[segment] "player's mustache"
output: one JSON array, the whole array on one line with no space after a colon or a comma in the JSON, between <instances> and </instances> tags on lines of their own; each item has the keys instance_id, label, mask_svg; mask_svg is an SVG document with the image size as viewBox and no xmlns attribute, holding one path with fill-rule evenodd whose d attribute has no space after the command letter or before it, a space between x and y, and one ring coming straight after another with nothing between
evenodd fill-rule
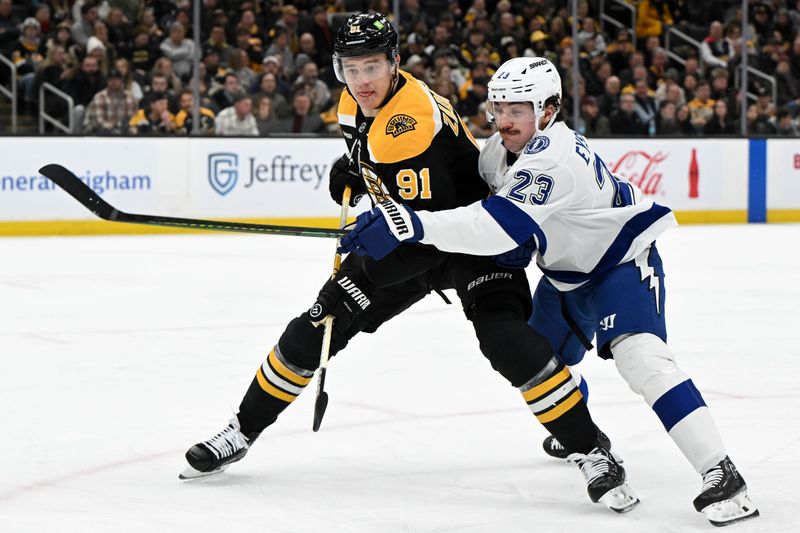
<instances>
[{"instance_id":1,"label":"player's mustache","mask_svg":"<svg viewBox=\"0 0 800 533\"><path fill-rule=\"evenodd\" d=\"M501 134L514 134L519 133L519 130L516 130L511 127L501 127L499 130Z\"/></svg>"}]
</instances>

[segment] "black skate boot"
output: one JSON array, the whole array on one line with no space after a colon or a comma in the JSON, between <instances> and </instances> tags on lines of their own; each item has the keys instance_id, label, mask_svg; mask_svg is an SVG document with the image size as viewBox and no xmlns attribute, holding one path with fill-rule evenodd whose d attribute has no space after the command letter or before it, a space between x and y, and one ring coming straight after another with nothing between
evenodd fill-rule
<instances>
[{"instance_id":1,"label":"black skate boot","mask_svg":"<svg viewBox=\"0 0 800 533\"><path fill-rule=\"evenodd\" d=\"M542 444L544 450L546 454L552 457L566 460L569 455L569 453L555 437L551 435L545 438ZM618 463L622 464L624 461L616 452L612 451L609 437L598 428L598 442L604 446L607 450L611 451L614 458Z\"/></svg>"},{"instance_id":2,"label":"black skate boot","mask_svg":"<svg viewBox=\"0 0 800 533\"><path fill-rule=\"evenodd\" d=\"M747 488L744 480L730 459L726 458L703 474L703 484L700 495L695 498L693 502L695 509L705 515L714 526L724 526L759 516L759 512L747 494Z\"/></svg>"},{"instance_id":3,"label":"black skate boot","mask_svg":"<svg viewBox=\"0 0 800 533\"><path fill-rule=\"evenodd\" d=\"M226 428L212 438L191 447L185 454L186 459L190 466L179 475L179 479L193 479L212 475L223 471L232 463L238 461L244 457L252 443L258 435L251 435L250 439L241 432L238 418L234 417Z\"/></svg>"},{"instance_id":4,"label":"black skate boot","mask_svg":"<svg viewBox=\"0 0 800 533\"><path fill-rule=\"evenodd\" d=\"M578 465L586 480L588 493L592 501L602 503L614 511L620 513L624 513L633 509L640 501L627 483L624 469L613 457L610 451L598 442L597 446L587 454L575 453L568 455L567 460Z\"/></svg>"}]
</instances>

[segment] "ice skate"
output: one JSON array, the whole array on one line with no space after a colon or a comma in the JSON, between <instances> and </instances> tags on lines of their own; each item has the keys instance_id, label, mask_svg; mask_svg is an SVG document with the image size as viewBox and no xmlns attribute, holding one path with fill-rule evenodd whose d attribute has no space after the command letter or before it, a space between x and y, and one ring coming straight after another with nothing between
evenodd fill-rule
<instances>
[{"instance_id":1,"label":"ice skate","mask_svg":"<svg viewBox=\"0 0 800 533\"><path fill-rule=\"evenodd\" d=\"M575 453L568 455L567 460L577 464L586 479L588 493L592 501L596 503L602 503L615 512L624 513L633 509L640 501L627 483L624 468L614 459L612 455L601 443L587 454Z\"/></svg>"},{"instance_id":2,"label":"ice skate","mask_svg":"<svg viewBox=\"0 0 800 533\"><path fill-rule=\"evenodd\" d=\"M185 469L179 476L180 479L188 480L213 475L224 471L230 464L242 459L247 452L253 439L249 439L241 432L238 418L234 417L226 428L210 439L192 446L185 454L186 459L190 466Z\"/></svg>"},{"instance_id":3,"label":"ice skate","mask_svg":"<svg viewBox=\"0 0 800 533\"><path fill-rule=\"evenodd\" d=\"M703 485L700 493L694 500L694 506L697 511L703 513L714 526L724 526L759 516L759 511L750 499L747 493L747 487L744 480L730 459L726 458L706 472L703 476Z\"/></svg>"},{"instance_id":4,"label":"ice skate","mask_svg":"<svg viewBox=\"0 0 800 533\"><path fill-rule=\"evenodd\" d=\"M551 435L545 438L542 444L544 450L546 454L552 457L566 460L569 455L569 453L555 437ZM616 451L612 450L610 440L608 436L598 429L598 442L611 452L616 461L621 464L624 462L623 459Z\"/></svg>"}]
</instances>

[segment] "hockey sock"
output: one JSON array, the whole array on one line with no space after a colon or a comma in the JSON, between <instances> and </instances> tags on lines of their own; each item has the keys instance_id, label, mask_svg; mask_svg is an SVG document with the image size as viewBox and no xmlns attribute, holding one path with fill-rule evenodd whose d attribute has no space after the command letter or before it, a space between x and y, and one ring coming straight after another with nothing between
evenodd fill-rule
<instances>
[{"instance_id":1,"label":"hockey sock","mask_svg":"<svg viewBox=\"0 0 800 533\"><path fill-rule=\"evenodd\" d=\"M643 397L659 418L667 432L696 471L702 474L726 457L727 453L713 418L700 393L687 375L676 366L673 356L664 342L653 334L635 334L613 339L611 349L617 368L632 390Z\"/></svg>"},{"instance_id":2,"label":"hockey sock","mask_svg":"<svg viewBox=\"0 0 800 533\"><path fill-rule=\"evenodd\" d=\"M264 362L258 369L240 405L238 417L243 433L247 435L260 432L275 421L278 415L296 399L313 377L313 371L302 369L287 362L281 353L279 345L275 345Z\"/></svg>"},{"instance_id":3,"label":"hockey sock","mask_svg":"<svg viewBox=\"0 0 800 533\"><path fill-rule=\"evenodd\" d=\"M588 404L589 393L588 384L587 382L578 369L577 365L573 366L569 366L569 370L571 374L574 381L578 384L578 388L583 396L583 401Z\"/></svg>"},{"instance_id":4,"label":"hockey sock","mask_svg":"<svg viewBox=\"0 0 800 533\"><path fill-rule=\"evenodd\" d=\"M554 357L549 361L545 367L530 380L519 388L525 401L540 423L570 452L588 453L596 446L597 432L582 394L565 364Z\"/></svg>"}]
</instances>

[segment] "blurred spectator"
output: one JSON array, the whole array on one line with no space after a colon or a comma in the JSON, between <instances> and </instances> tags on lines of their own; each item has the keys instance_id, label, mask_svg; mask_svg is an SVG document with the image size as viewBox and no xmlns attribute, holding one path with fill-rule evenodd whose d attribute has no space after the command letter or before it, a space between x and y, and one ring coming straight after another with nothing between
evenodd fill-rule
<instances>
[{"instance_id":1,"label":"blurred spectator","mask_svg":"<svg viewBox=\"0 0 800 533\"><path fill-rule=\"evenodd\" d=\"M219 111L223 110L233 105L234 100L237 95L242 92L242 88L236 75L232 73L228 73L224 77L223 87L211 95L211 100Z\"/></svg>"},{"instance_id":2,"label":"blurred spectator","mask_svg":"<svg viewBox=\"0 0 800 533\"><path fill-rule=\"evenodd\" d=\"M472 121L477 114L480 107L486 100L488 92L488 79L484 77L472 79L470 85L465 94L464 98L459 99L457 106L457 110L460 115Z\"/></svg>"},{"instance_id":3,"label":"blurred spectator","mask_svg":"<svg viewBox=\"0 0 800 533\"><path fill-rule=\"evenodd\" d=\"M683 86L686 99L690 101L695 98L695 93L697 89L699 81L697 75L693 74L687 74L684 78L683 82Z\"/></svg>"},{"instance_id":4,"label":"blurred spectator","mask_svg":"<svg viewBox=\"0 0 800 533\"><path fill-rule=\"evenodd\" d=\"M714 114L705 124L702 129L704 134L710 136L716 136L733 135L738 133L738 127L728 115L728 105L725 99L715 100L714 107Z\"/></svg>"},{"instance_id":5,"label":"blurred spectator","mask_svg":"<svg viewBox=\"0 0 800 533\"><path fill-rule=\"evenodd\" d=\"M123 74L113 68L108 75L106 88L95 95L88 107L85 115L83 127L83 133L104 135L125 133L126 129L126 122L137 112L137 105L132 93L124 87Z\"/></svg>"},{"instance_id":6,"label":"blurred spectator","mask_svg":"<svg viewBox=\"0 0 800 533\"><path fill-rule=\"evenodd\" d=\"M657 112L657 107L654 99L651 95L646 81L643 79L636 81L634 95L635 101L634 112L638 115L641 122L647 126L649 135L652 136L656 134L656 127L655 123Z\"/></svg>"},{"instance_id":7,"label":"blurred spectator","mask_svg":"<svg viewBox=\"0 0 800 533\"><path fill-rule=\"evenodd\" d=\"M175 128L174 115L168 111L168 101L165 93L155 92L146 96L144 109L139 109L132 117L129 122L130 132L135 135L166 135L174 132Z\"/></svg>"},{"instance_id":8,"label":"blurred spectator","mask_svg":"<svg viewBox=\"0 0 800 533\"><path fill-rule=\"evenodd\" d=\"M80 11L80 19L75 22L72 27L72 37L76 43L83 47L86 47L88 39L95 34L95 24L100 20L97 6L92 1L88 0L82 4Z\"/></svg>"},{"instance_id":9,"label":"blurred spectator","mask_svg":"<svg viewBox=\"0 0 800 533\"><path fill-rule=\"evenodd\" d=\"M797 137L800 133L790 111L784 107L778 110L776 117L776 132L780 135Z\"/></svg>"},{"instance_id":10,"label":"blurred spectator","mask_svg":"<svg viewBox=\"0 0 800 533\"><path fill-rule=\"evenodd\" d=\"M79 69L75 69L68 80L65 85L66 92L72 97L75 105L74 110L74 116L73 120L78 132L83 122L83 117L86 106L90 103L94 96L104 88L106 84L104 78L100 73L97 59L93 56L87 55L82 61Z\"/></svg>"},{"instance_id":11,"label":"blurred spectator","mask_svg":"<svg viewBox=\"0 0 800 533\"><path fill-rule=\"evenodd\" d=\"M179 22L175 22L170 26L169 37L160 43L160 49L164 56L170 59L172 63L172 67L176 75L185 81L190 78L195 50L194 41L185 38L186 31L183 25Z\"/></svg>"},{"instance_id":12,"label":"blurred spectator","mask_svg":"<svg viewBox=\"0 0 800 533\"><path fill-rule=\"evenodd\" d=\"M768 115L759 112L758 108L755 104L748 107L746 116L747 118L747 131L749 135L764 135L775 134L777 131L774 125L770 121Z\"/></svg>"},{"instance_id":13,"label":"blurred spectator","mask_svg":"<svg viewBox=\"0 0 800 533\"><path fill-rule=\"evenodd\" d=\"M150 81L150 85L146 88L144 97L140 102L140 107L146 109L147 107L148 99L151 94L162 94L167 98L168 104L168 109L171 111L177 108L177 101L176 103L177 94L170 89L167 78L161 74L154 74Z\"/></svg>"},{"instance_id":14,"label":"blurred spectator","mask_svg":"<svg viewBox=\"0 0 800 533\"><path fill-rule=\"evenodd\" d=\"M612 134L622 136L643 136L646 132L646 127L642 122L639 116L635 111L635 99L633 94L621 94L619 102L619 107L611 114L610 121L610 130Z\"/></svg>"},{"instance_id":15,"label":"blurred spectator","mask_svg":"<svg viewBox=\"0 0 800 533\"><path fill-rule=\"evenodd\" d=\"M794 79L800 80L800 33L794 39L792 44L792 48L789 56L790 66L790 72Z\"/></svg>"},{"instance_id":16,"label":"blurred spectator","mask_svg":"<svg viewBox=\"0 0 800 533\"><path fill-rule=\"evenodd\" d=\"M315 6L312 11L313 24L310 31L314 38L316 46L319 50L324 51L329 56L333 54L334 32L328 23L328 17L324 7L320 6Z\"/></svg>"},{"instance_id":17,"label":"blurred spectator","mask_svg":"<svg viewBox=\"0 0 800 533\"><path fill-rule=\"evenodd\" d=\"M267 50L266 55L277 58L277 63L282 74L286 76L292 76L295 71L295 57L289 46L289 40L286 31L281 28L276 29L274 38Z\"/></svg>"},{"instance_id":18,"label":"blurred spectator","mask_svg":"<svg viewBox=\"0 0 800 533\"><path fill-rule=\"evenodd\" d=\"M250 67L249 59L246 52L243 49L235 48L230 52L229 59L229 66L228 73L236 76L239 82L239 86L244 90L248 90L255 83L256 75Z\"/></svg>"},{"instance_id":19,"label":"blurred spectator","mask_svg":"<svg viewBox=\"0 0 800 533\"><path fill-rule=\"evenodd\" d=\"M263 95L255 98L255 117L257 129L260 136L267 136L279 131L279 126L278 121L272 111L273 107L272 99L269 96Z\"/></svg>"},{"instance_id":20,"label":"blurred spectator","mask_svg":"<svg viewBox=\"0 0 800 533\"><path fill-rule=\"evenodd\" d=\"M664 78L664 82L659 85L655 92L654 98L657 105L660 106L663 101L669 100L676 104L676 107L686 102L684 91L678 84L679 75L675 69L669 68L666 72Z\"/></svg>"},{"instance_id":21,"label":"blurred spectator","mask_svg":"<svg viewBox=\"0 0 800 533\"><path fill-rule=\"evenodd\" d=\"M664 24L669 25L674 24L667 0L642 0L638 6L636 21L636 33L637 39L644 39L651 36L661 37Z\"/></svg>"},{"instance_id":22,"label":"blurred spectator","mask_svg":"<svg viewBox=\"0 0 800 533\"><path fill-rule=\"evenodd\" d=\"M717 21L713 21L709 27L709 34L702 42L700 50L702 59L707 68L720 67L726 67L732 52L732 48L731 44L723 35L723 26L721 22Z\"/></svg>"},{"instance_id":23,"label":"blurred spectator","mask_svg":"<svg viewBox=\"0 0 800 533\"><path fill-rule=\"evenodd\" d=\"M246 54L248 66L251 70L255 71L261 68L261 63L263 58L264 52L260 38L254 38L246 23L242 22L236 29L235 34L236 41L235 46ZM252 17L252 12L248 10L244 14L248 14Z\"/></svg>"},{"instance_id":24,"label":"blurred spectator","mask_svg":"<svg viewBox=\"0 0 800 533\"><path fill-rule=\"evenodd\" d=\"M691 113L688 104L682 104L684 105L679 105L676 114L676 118L680 127L680 133L685 136L695 135L697 131L691 123Z\"/></svg>"},{"instance_id":25,"label":"blurred spectator","mask_svg":"<svg viewBox=\"0 0 800 533\"><path fill-rule=\"evenodd\" d=\"M194 134L193 125L193 109L194 99L192 89L184 89L179 96L179 104L180 110L175 116L176 133L186 135ZM215 116L212 110L203 106L199 106L199 122L200 124L198 133L201 135L210 135L214 133L215 121Z\"/></svg>"},{"instance_id":26,"label":"blurred spectator","mask_svg":"<svg viewBox=\"0 0 800 533\"><path fill-rule=\"evenodd\" d=\"M286 43L293 56L297 54L300 50L298 29L299 19L299 10L293 5L284 5L281 11L281 18L275 24L276 30L282 30L286 38Z\"/></svg>"},{"instance_id":27,"label":"blurred spectator","mask_svg":"<svg viewBox=\"0 0 800 533\"><path fill-rule=\"evenodd\" d=\"M295 59L297 69L302 71L303 66L309 62L313 62L319 67L330 64L331 60L331 56L326 52L322 51L317 48L314 36L310 33L306 32L301 35L299 40L300 46L300 50Z\"/></svg>"},{"instance_id":28,"label":"blurred spectator","mask_svg":"<svg viewBox=\"0 0 800 533\"><path fill-rule=\"evenodd\" d=\"M656 125L658 135L671 136L678 135L681 133L680 126L676 117L677 107L675 103L668 100L664 100L659 107L659 112Z\"/></svg>"},{"instance_id":29,"label":"blurred spectator","mask_svg":"<svg viewBox=\"0 0 800 533\"><path fill-rule=\"evenodd\" d=\"M109 12L106 22L109 37L110 41L117 44L120 53L127 54L132 38L130 25L126 21L124 13L121 9L114 7Z\"/></svg>"},{"instance_id":30,"label":"blurred spectator","mask_svg":"<svg viewBox=\"0 0 800 533\"><path fill-rule=\"evenodd\" d=\"M620 79L616 76L611 76L606 80L604 93L598 99L599 112L604 116L610 117L613 111L617 108L621 87Z\"/></svg>"},{"instance_id":31,"label":"blurred spectator","mask_svg":"<svg viewBox=\"0 0 800 533\"><path fill-rule=\"evenodd\" d=\"M147 7L142 10L139 19L139 27L148 34L150 38L159 43L165 37L164 33L157 23L155 13L153 7Z\"/></svg>"},{"instance_id":32,"label":"blurred spectator","mask_svg":"<svg viewBox=\"0 0 800 533\"><path fill-rule=\"evenodd\" d=\"M578 45L582 47L587 41L592 40L594 41L593 49L596 54L601 55L606 54L607 44L602 34L597 32L597 26L595 21L592 17L587 17L582 20L577 37Z\"/></svg>"},{"instance_id":33,"label":"blurred spectator","mask_svg":"<svg viewBox=\"0 0 800 533\"><path fill-rule=\"evenodd\" d=\"M64 47L60 45L54 44L50 48L47 57L39 66L34 78L33 87L33 94L38 98L40 88L44 83L48 83L61 90L65 90L65 83L64 79L67 72L65 68L67 55ZM45 112L63 121L66 117L67 106L65 101L60 98L49 97L45 99Z\"/></svg>"},{"instance_id":34,"label":"blurred spectator","mask_svg":"<svg viewBox=\"0 0 800 533\"><path fill-rule=\"evenodd\" d=\"M276 77L277 85L277 91L283 95L288 100L292 90L286 81L286 77L282 71L280 57L267 55L263 61L263 73L271 73Z\"/></svg>"},{"instance_id":35,"label":"blurred spectator","mask_svg":"<svg viewBox=\"0 0 800 533\"><path fill-rule=\"evenodd\" d=\"M705 81L701 81L697 86L694 98L687 103L691 113L691 121L693 126L699 131L703 129L706 123L714 113L714 100L709 97L711 93L709 84Z\"/></svg>"},{"instance_id":36,"label":"blurred spectator","mask_svg":"<svg viewBox=\"0 0 800 533\"><path fill-rule=\"evenodd\" d=\"M221 64L227 65L229 55L231 47L226 40L225 29L223 25L216 24L211 28L208 40L203 44L204 55L209 53L210 49L217 53Z\"/></svg>"},{"instance_id":37,"label":"blurred spectator","mask_svg":"<svg viewBox=\"0 0 800 533\"><path fill-rule=\"evenodd\" d=\"M17 67L17 71L25 111L33 114L35 97L33 90L36 67L45 59L46 50L40 34L40 23L34 18L28 17L21 26L21 34L11 53L11 59Z\"/></svg>"},{"instance_id":38,"label":"blurred spectator","mask_svg":"<svg viewBox=\"0 0 800 533\"><path fill-rule=\"evenodd\" d=\"M257 100L262 97L270 97L272 112L277 118L285 118L289 116L290 112L289 105L285 98L277 89L277 80L274 74L270 72L265 72L261 77L260 83L258 87L258 92L254 95L254 99Z\"/></svg>"},{"instance_id":39,"label":"blurred spectator","mask_svg":"<svg viewBox=\"0 0 800 533\"><path fill-rule=\"evenodd\" d=\"M279 131L289 133L320 133L325 130L324 125L318 113L314 112L312 109L311 99L305 91L298 90L293 93L291 113L290 117L280 120L278 125Z\"/></svg>"},{"instance_id":40,"label":"blurred spectator","mask_svg":"<svg viewBox=\"0 0 800 533\"><path fill-rule=\"evenodd\" d=\"M232 105L222 110L215 118L215 133L219 136L258 136L258 130L255 118L252 113L252 100L250 96L243 92L237 92L234 96Z\"/></svg>"},{"instance_id":41,"label":"blurred spectator","mask_svg":"<svg viewBox=\"0 0 800 533\"><path fill-rule=\"evenodd\" d=\"M776 80L777 88L777 105L786 107L795 115L800 107L800 82L792 76L788 59L782 58L778 63L774 76Z\"/></svg>"},{"instance_id":42,"label":"blurred spectator","mask_svg":"<svg viewBox=\"0 0 800 533\"><path fill-rule=\"evenodd\" d=\"M98 40L102 45L106 56L105 64L109 69L116 58L117 53L115 44L110 41L107 25L100 19L95 25L95 33L94 38ZM87 49L88 47L88 40L87 42Z\"/></svg>"},{"instance_id":43,"label":"blurred spectator","mask_svg":"<svg viewBox=\"0 0 800 533\"><path fill-rule=\"evenodd\" d=\"M600 115L597 100L594 96L586 96L582 99L581 106L581 110L583 126L583 134L591 138L598 137L607 137L611 133L609 120L605 116Z\"/></svg>"},{"instance_id":44,"label":"blurred spectator","mask_svg":"<svg viewBox=\"0 0 800 533\"><path fill-rule=\"evenodd\" d=\"M167 80L169 89L168 90L170 98L175 98L178 93L182 90L183 84L180 79L176 74L173 68L172 61L166 57L159 57L156 61L151 72L151 76L162 76Z\"/></svg>"},{"instance_id":45,"label":"blurred spectator","mask_svg":"<svg viewBox=\"0 0 800 533\"><path fill-rule=\"evenodd\" d=\"M147 32L142 30L137 32L134 38L133 44L129 52L128 58L130 61L133 69L141 73L145 73L150 72L156 61L159 56L159 50L154 40L152 40Z\"/></svg>"},{"instance_id":46,"label":"blurred spectator","mask_svg":"<svg viewBox=\"0 0 800 533\"><path fill-rule=\"evenodd\" d=\"M319 110L326 108L331 95L327 85L319 79L317 65L313 62L308 62L301 68L301 74L297 79L295 83L295 87L302 87L311 99L313 108Z\"/></svg>"},{"instance_id":47,"label":"blurred spectator","mask_svg":"<svg viewBox=\"0 0 800 533\"><path fill-rule=\"evenodd\" d=\"M130 63L126 58L120 58L115 61L114 66L115 69L120 72L123 77L123 85L125 89L129 90L137 102L143 98L144 94L140 84L135 79L131 70Z\"/></svg>"},{"instance_id":48,"label":"blurred spectator","mask_svg":"<svg viewBox=\"0 0 800 533\"><path fill-rule=\"evenodd\" d=\"M19 26L21 22L13 12L12 0L0 0L0 50L4 50L8 44L18 38L20 34Z\"/></svg>"}]
</instances>

